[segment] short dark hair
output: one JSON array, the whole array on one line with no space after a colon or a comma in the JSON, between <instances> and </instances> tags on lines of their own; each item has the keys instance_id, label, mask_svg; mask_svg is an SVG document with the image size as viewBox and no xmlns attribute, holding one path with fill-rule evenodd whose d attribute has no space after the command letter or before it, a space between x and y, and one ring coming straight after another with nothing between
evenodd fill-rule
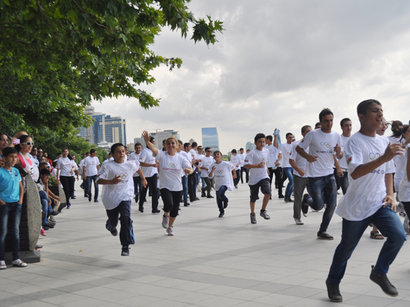
<instances>
[{"instance_id":1,"label":"short dark hair","mask_svg":"<svg viewBox=\"0 0 410 307\"><path fill-rule=\"evenodd\" d=\"M138 146L142 146L142 144L138 142L136 144L135 142L134 148Z\"/></svg>"},{"instance_id":2,"label":"short dark hair","mask_svg":"<svg viewBox=\"0 0 410 307\"><path fill-rule=\"evenodd\" d=\"M218 150L214 151L213 153L214 157L217 153L220 153L222 156L222 153Z\"/></svg>"},{"instance_id":3,"label":"short dark hair","mask_svg":"<svg viewBox=\"0 0 410 307\"><path fill-rule=\"evenodd\" d=\"M316 130L320 125L321 127L321 123L320 122L316 122L315 127Z\"/></svg>"},{"instance_id":4,"label":"short dark hair","mask_svg":"<svg viewBox=\"0 0 410 307\"><path fill-rule=\"evenodd\" d=\"M207 147L203 150L205 150L205 152L211 149L209 148L211 147Z\"/></svg>"},{"instance_id":5,"label":"short dark hair","mask_svg":"<svg viewBox=\"0 0 410 307\"><path fill-rule=\"evenodd\" d=\"M232 149L231 153L237 153L237 150L236 149Z\"/></svg>"},{"instance_id":6,"label":"short dark hair","mask_svg":"<svg viewBox=\"0 0 410 307\"><path fill-rule=\"evenodd\" d=\"M292 137L293 135L293 134L289 132L287 133L286 134L286 138L291 135Z\"/></svg>"},{"instance_id":7,"label":"short dark hair","mask_svg":"<svg viewBox=\"0 0 410 307\"><path fill-rule=\"evenodd\" d=\"M304 134L308 128L312 128L311 127L310 125L304 125L301 129L301 133Z\"/></svg>"},{"instance_id":8,"label":"short dark hair","mask_svg":"<svg viewBox=\"0 0 410 307\"><path fill-rule=\"evenodd\" d=\"M178 143L181 145L183 145L183 142L180 140L178 140Z\"/></svg>"},{"instance_id":9,"label":"short dark hair","mask_svg":"<svg viewBox=\"0 0 410 307\"><path fill-rule=\"evenodd\" d=\"M42 170L41 168L40 175L40 176L43 175L50 176L51 174L49 170L45 168L43 168Z\"/></svg>"},{"instance_id":10,"label":"short dark hair","mask_svg":"<svg viewBox=\"0 0 410 307\"><path fill-rule=\"evenodd\" d=\"M368 112L367 111L371 104L375 103L381 106L381 103L378 101L374 99L368 99L368 100L361 101L357 107L357 112L358 116L360 114L364 115Z\"/></svg>"},{"instance_id":11,"label":"short dark hair","mask_svg":"<svg viewBox=\"0 0 410 307\"><path fill-rule=\"evenodd\" d=\"M319 121L321 122L323 118L324 117L328 115L332 115L333 117L333 112L328 108L324 108L319 114Z\"/></svg>"},{"instance_id":12,"label":"short dark hair","mask_svg":"<svg viewBox=\"0 0 410 307\"><path fill-rule=\"evenodd\" d=\"M126 147L121 143L116 143L112 145L110 151L110 153L114 154L114 153L117 148L123 146L121 147Z\"/></svg>"},{"instance_id":13,"label":"short dark hair","mask_svg":"<svg viewBox=\"0 0 410 307\"><path fill-rule=\"evenodd\" d=\"M240 148L239 150L244 150L244 148Z\"/></svg>"},{"instance_id":14,"label":"short dark hair","mask_svg":"<svg viewBox=\"0 0 410 307\"><path fill-rule=\"evenodd\" d=\"M258 133L254 138L254 142L256 143L259 139L264 138L266 138L265 134L261 133Z\"/></svg>"},{"instance_id":15,"label":"short dark hair","mask_svg":"<svg viewBox=\"0 0 410 307\"><path fill-rule=\"evenodd\" d=\"M183 144L184 148L184 149L189 147L190 145L190 143L185 143Z\"/></svg>"},{"instance_id":16,"label":"short dark hair","mask_svg":"<svg viewBox=\"0 0 410 307\"><path fill-rule=\"evenodd\" d=\"M349 121L352 121L348 118L343 118L340 122L340 123L341 129L345 123Z\"/></svg>"},{"instance_id":17,"label":"short dark hair","mask_svg":"<svg viewBox=\"0 0 410 307\"><path fill-rule=\"evenodd\" d=\"M96 152L96 149L91 149L90 152L90 154L92 154Z\"/></svg>"},{"instance_id":18,"label":"short dark hair","mask_svg":"<svg viewBox=\"0 0 410 307\"><path fill-rule=\"evenodd\" d=\"M11 154L18 153L16 148L14 147L5 147L7 148L3 149L3 153L2 151L3 157L6 157L10 155Z\"/></svg>"},{"instance_id":19,"label":"short dark hair","mask_svg":"<svg viewBox=\"0 0 410 307\"><path fill-rule=\"evenodd\" d=\"M272 135L267 135L266 138L267 139L271 141L273 141L273 139ZM242 150L244 149L242 148L241 148Z\"/></svg>"},{"instance_id":20,"label":"short dark hair","mask_svg":"<svg viewBox=\"0 0 410 307\"><path fill-rule=\"evenodd\" d=\"M192 142L191 147L195 147L198 146L197 142Z\"/></svg>"}]
</instances>

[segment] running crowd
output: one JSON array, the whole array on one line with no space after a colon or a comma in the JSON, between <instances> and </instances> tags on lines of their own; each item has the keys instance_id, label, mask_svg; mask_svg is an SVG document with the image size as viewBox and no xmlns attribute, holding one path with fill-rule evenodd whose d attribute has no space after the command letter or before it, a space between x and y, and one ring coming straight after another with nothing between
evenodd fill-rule
<instances>
[{"instance_id":1,"label":"running crowd","mask_svg":"<svg viewBox=\"0 0 410 307\"><path fill-rule=\"evenodd\" d=\"M94 149L84 156L78 167L66 148L54 162L36 148L31 137L23 133L11 142L16 147L11 147L7 136L2 133L0 141L0 153L2 157L2 167L0 171L0 219L1 224L0 269L5 269L4 254L4 244L8 221L14 225L13 266L27 266L18 256L18 226L24 189L20 175L29 174L38 185L42 205L44 230L55 227L54 216L61 212L60 198L51 192L48 186L51 174L63 185L68 210L74 197L75 177L82 173L84 196L90 201L98 202L99 185L104 185L101 198L107 214L106 229L114 236L118 236L117 225L120 220L121 256L129 256L129 245L135 243L131 215L131 206L133 199L138 205L138 209L142 214L148 193L151 198L151 210L154 215L160 213L158 206L160 197L163 202L162 226L170 237L174 235L174 224L182 203L185 207L201 199L195 194L200 191L201 197L212 198L213 189L220 219L224 217L229 201L225 192L234 190L240 182L246 182L250 189L250 223L257 224L255 209L260 191L263 196L259 215L265 220L271 219L266 209L273 195L272 186L280 199L293 204L293 217L296 225L303 225L302 216L306 217L310 208L317 211L324 209L322 220L316 236L321 240L333 240L327 229L335 212L343 218L342 239L335 252L326 283L329 299L334 302L342 302L339 286L344 274L348 261L366 228L372 226L370 236L374 239L386 239L375 265L371 267L370 279L379 285L386 294L396 296L398 291L387 278L387 272L409 233L410 197L410 128L399 121L391 121L392 136L383 136L389 125L383 115L382 104L372 99L361 102L356 108L360 123L359 131L352 135L352 121L347 117L340 121L341 135L332 130L334 115L330 109L323 109L313 130L309 124L301 127L302 138L296 142L293 133L286 133L286 142L281 144L279 130L275 129L273 135L257 134L254 139L255 148L245 153L243 148L231 150L230 161L223 161L221 151L180 141L171 136L158 148L153 137L146 131L142 133L146 147L139 143L135 144L135 151L129 155L124 144L117 143L111 147L110 158L101 164ZM396 211L396 199L398 203L398 210L405 219L402 225ZM344 195L337 205L337 196L339 188Z\"/></svg>"}]
</instances>

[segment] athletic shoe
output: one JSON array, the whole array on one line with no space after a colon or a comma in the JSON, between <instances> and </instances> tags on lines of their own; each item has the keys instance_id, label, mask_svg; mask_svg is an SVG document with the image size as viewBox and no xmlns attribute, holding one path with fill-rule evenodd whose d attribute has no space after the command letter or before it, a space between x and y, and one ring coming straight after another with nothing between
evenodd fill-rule
<instances>
[{"instance_id":1,"label":"athletic shoe","mask_svg":"<svg viewBox=\"0 0 410 307\"><path fill-rule=\"evenodd\" d=\"M397 296L398 292L395 286L391 284L386 274L378 273L374 270L374 266L372 266L371 274L370 275L370 279L381 287L382 290L388 295L393 296Z\"/></svg>"},{"instance_id":2,"label":"athletic shoe","mask_svg":"<svg viewBox=\"0 0 410 307\"><path fill-rule=\"evenodd\" d=\"M128 246L124 246L122 247L121 256L129 256L129 248Z\"/></svg>"},{"instance_id":3,"label":"athletic shoe","mask_svg":"<svg viewBox=\"0 0 410 307\"><path fill-rule=\"evenodd\" d=\"M294 202L293 198L292 200L291 197L284 197L284 201L287 203L290 202Z\"/></svg>"},{"instance_id":4,"label":"athletic shoe","mask_svg":"<svg viewBox=\"0 0 410 307\"><path fill-rule=\"evenodd\" d=\"M190 203L184 203L185 208L186 207L190 205Z\"/></svg>"},{"instance_id":5,"label":"athletic shoe","mask_svg":"<svg viewBox=\"0 0 410 307\"><path fill-rule=\"evenodd\" d=\"M160 210L156 209L157 210L152 210L152 213L155 214L160 213Z\"/></svg>"},{"instance_id":6,"label":"athletic shoe","mask_svg":"<svg viewBox=\"0 0 410 307\"><path fill-rule=\"evenodd\" d=\"M265 220L269 220L270 218L271 217L267 214L266 210L260 210L260 216L264 218Z\"/></svg>"},{"instance_id":7,"label":"athletic shoe","mask_svg":"<svg viewBox=\"0 0 410 307\"><path fill-rule=\"evenodd\" d=\"M224 216L224 213L222 212L221 212L218 217L221 218L225 217Z\"/></svg>"},{"instance_id":8,"label":"athletic shoe","mask_svg":"<svg viewBox=\"0 0 410 307\"><path fill-rule=\"evenodd\" d=\"M257 222L255 213L251 213L250 216L251 224L256 224Z\"/></svg>"},{"instance_id":9,"label":"athletic shoe","mask_svg":"<svg viewBox=\"0 0 410 307\"><path fill-rule=\"evenodd\" d=\"M56 223L56 221L53 216L49 216L49 221L54 222L52 223Z\"/></svg>"},{"instance_id":10,"label":"athletic shoe","mask_svg":"<svg viewBox=\"0 0 410 307\"><path fill-rule=\"evenodd\" d=\"M7 269L7 266L4 260L1 260L0 263L0 270L2 270Z\"/></svg>"},{"instance_id":11,"label":"athletic shoe","mask_svg":"<svg viewBox=\"0 0 410 307\"><path fill-rule=\"evenodd\" d=\"M40 234L43 236L47 236L45 231L43 227L42 227L40 231Z\"/></svg>"},{"instance_id":12,"label":"athletic shoe","mask_svg":"<svg viewBox=\"0 0 410 307\"><path fill-rule=\"evenodd\" d=\"M162 223L162 227L165 229L167 229L169 225L169 216L167 216L163 215Z\"/></svg>"},{"instance_id":13,"label":"athletic shoe","mask_svg":"<svg viewBox=\"0 0 410 307\"><path fill-rule=\"evenodd\" d=\"M299 219L295 218L294 220L297 226L298 225L304 225L304 223Z\"/></svg>"},{"instance_id":14,"label":"athletic shoe","mask_svg":"<svg viewBox=\"0 0 410 307\"><path fill-rule=\"evenodd\" d=\"M317 238L321 240L332 240L334 239L333 236L332 236L325 232L318 232L317 234Z\"/></svg>"},{"instance_id":15,"label":"athletic shoe","mask_svg":"<svg viewBox=\"0 0 410 307\"><path fill-rule=\"evenodd\" d=\"M174 236L173 227L168 227L166 231L167 231L169 237L170 236Z\"/></svg>"},{"instance_id":16,"label":"athletic shoe","mask_svg":"<svg viewBox=\"0 0 410 307\"><path fill-rule=\"evenodd\" d=\"M15 267L27 267L27 263L26 263L19 259L14 260L12 261L12 265Z\"/></svg>"},{"instance_id":17,"label":"athletic shoe","mask_svg":"<svg viewBox=\"0 0 410 307\"><path fill-rule=\"evenodd\" d=\"M139 205L139 209L138 209L142 214L144 211L144 209L142 205Z\"/></svg>"},{"instance_id":18,"label":"athletic shoe","mask_svg":"<svg viewBox=\"0 0 410 307\"><path fill-rule=\"evenodd\" d=\"M205 196L208 198L215 198L211 195L207 195L209 196Z\"/></svg>"},{"instance_id":19,"label":"athletic shoe","mask_svg":"<svg viewBox=\"0 0 410 307\"><path fill-rule=\"evenodd\" d=\"M59 211L55 211L53 210L50 214L51 216L55 216L59 214L60 212Z\"/></svg>"}]
</instances>

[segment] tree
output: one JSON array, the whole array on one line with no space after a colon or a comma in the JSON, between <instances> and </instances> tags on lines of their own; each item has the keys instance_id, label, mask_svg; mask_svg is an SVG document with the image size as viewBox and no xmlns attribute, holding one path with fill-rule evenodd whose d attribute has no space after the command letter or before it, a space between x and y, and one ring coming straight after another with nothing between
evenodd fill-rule
<instances>
[{"instance_id":1,"label":"tree","mask_svg":"<svg viewBox=\"0 0 410 307\"><path fill-rule=\"evenodd\" d=\"M73 135L76 127L90 125L90 119L83 112L92 99L99 100L105 97L117 97L121 95L135 98L143 108L147 108L159 105L159 99L140 89L139 85L152 83L156 80L150 75L150 71L163 64L172 69L181 65L182 61L178 58L166 58L153 52L150 47L163 27L169 27L180 32L184 39L190 32L195 42L202 40L208 45L216 42L216 33L222 31L222 21L214 21L208 16L204 19L197 19L187 7L189 0L5 0L0 1L0 129L9 133L21 129L27 130L38 138L38 134L46 132L65 140Z\"/></svg>"}]
</instances>

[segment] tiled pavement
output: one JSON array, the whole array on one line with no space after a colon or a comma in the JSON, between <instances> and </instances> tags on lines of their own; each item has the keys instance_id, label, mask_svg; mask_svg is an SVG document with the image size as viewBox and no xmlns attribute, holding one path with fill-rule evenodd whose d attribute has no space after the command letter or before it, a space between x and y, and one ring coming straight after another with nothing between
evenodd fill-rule
<instances>
[{"instance_id":1,"label":"tiled pavement","mask_svg":"<svg viewBox=\"0 0 410 307\"><path fill-rule=\"evenodd\" d=\"M183 207L174 227L175 237L167 237L161 225L161 215L152 215L146 203L146 213L137 213L137 206L133 205L134 231L137 243L131 249L129 257L121 257L119 239L105 230L105 212L101 203L94 204L82 197L78 188L78 198L73 201L73 206L58 216L56 228L47 231L47 237L40 239L39 244L43 245L41 262L23 269L11 268L0 272L0 307L15 306L231 306L329 306L324 283L333 253L338 243L341 229L341 219L335 215L328 231L337 238L333 241L320 241L316 239L316 232L323 213L310 212L303 226L295 226L292 216L292 206L274 197L267 209L272 219L264 220L259 216L257 225L251 225L249 219L249 188L244 184L237 190L228 193L230 201L225 217L219 220L215 199L202 198L187 208ZM410 306L410 246L406 243L390 270L389 277L398 288L400 295L396 298L387 297L369 278L370 265L374 263L383 242L369 239L370 228L366 232L348 265L346 275L340 287L345 301L337 306Z\"/></svg>"}]
</instances>

